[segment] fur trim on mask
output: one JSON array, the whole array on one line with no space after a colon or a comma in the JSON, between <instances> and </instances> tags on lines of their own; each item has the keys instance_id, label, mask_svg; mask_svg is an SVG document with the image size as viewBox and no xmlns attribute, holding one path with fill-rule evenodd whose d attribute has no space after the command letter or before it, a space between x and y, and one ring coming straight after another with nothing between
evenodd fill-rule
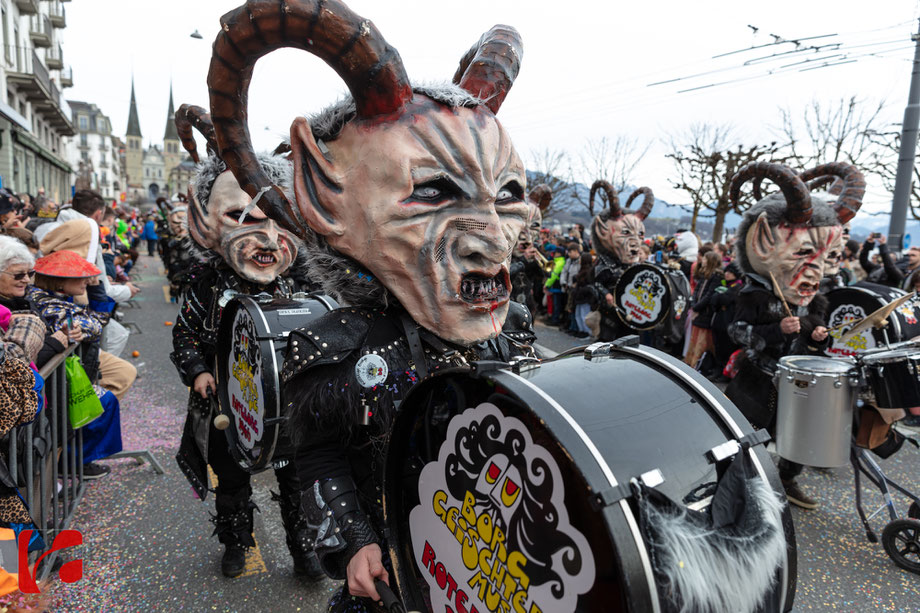
<instances>
[{"instance_id":1,"label":"fur trim on mask","mask_svg":"<svg viewBox=\"0 0 920 613\"><path fill-rule=\"evenodd\" d=\"M349 94L325 109L309 117L309 122L314 138L318 140L329 141L334 140L338 136L344 125L356 115L356 107L353 99ZM453 108L463 107L472 108L482 104L482 101L457 85L438 83L427 83L413 86L414 93L423 95Z\"/></svg>"},{"instance_id":2,"label":"fur trim on mask","mask_svg":"<svg viewBox=\"0 0 920 613\"><path fill-rule=\"evenodd\" d=\"M343 306L359 306L382 310L386 308L389 302L389 293L384 286L371 275L361 264L330 247L323 238L313 235L305 243L302 250L309 265L310 277L319 285L324 293L331 296Z\"/></svg>"},{"instance_id":3,"label":"fur trim on mask","mask_svg":"<svg viewBox=\"0 0 920 613\"><path fill-rule=\"evenodd\" d=\"M664 588L677 596L682 606L681 613L698 613L753 612L760 605L776 578L776 572L786 557L786 544L781 515L784 504L766 482L759 478L747 479L749 500L757 505L762 520L758 531L742 535L727 534L709 529L689 520L683 508L677 513L648 504L648 518L657 533L655 548L659 555L658 571L663 574L668 583Z\"/></svg>"},{"instance_id":4,"label":"fur trim on mask","mask_svg":"<svg viewBox=\"0 0 920 613\"><path fill-rule=\"evenodd\" d=\"M739 258L739 262L744 272L754 272L746 253L746 238L747 232L761 214L766 212L768 224L773 228L782 221L786 210L786 203L780 191L766 197L746 211L742 220L737 230L735 247ZM831 226L840 224L836 211L827 201L836 202L836 196L829 196L823 192L816 192L811 194L812 216L808 226L813 227Z\"/></svg>"},{"instance_id":5,"label":"fur trim on mask","mask_svg":"<svg viewBox=\"0 0 920 613\"><path fill-rule=\"evenodd\" d=\"M198 166L194 186L195 194L203 209L207 212L211 190L218 176L228 169L225 164L218 156L207 156ZM286 158L263 153L258 155L260 165L272 183L282 188L286 193L290 193L290 188L293 184L293 172L291 162Z\"/></svg>"}]
</instances>

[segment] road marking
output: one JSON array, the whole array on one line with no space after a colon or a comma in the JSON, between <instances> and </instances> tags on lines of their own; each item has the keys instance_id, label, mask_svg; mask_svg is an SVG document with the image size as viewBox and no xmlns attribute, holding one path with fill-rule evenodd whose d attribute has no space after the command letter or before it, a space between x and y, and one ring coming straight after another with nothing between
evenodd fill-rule
<instances>
[{"instance_id":1,"label":"road marking","mask_svg":"<svg viewBox=\"0 0 920 613\"><path fill-rule=\"evenodd\" d=\"M246 560L244 572L238 577L244 577L251 576L268 572L258 542L253 535L255 546L246 550ZM209 464L207 468L210 484L212 489L216 489L218 481L217 477Z\"/></svg>"}]
</instances>

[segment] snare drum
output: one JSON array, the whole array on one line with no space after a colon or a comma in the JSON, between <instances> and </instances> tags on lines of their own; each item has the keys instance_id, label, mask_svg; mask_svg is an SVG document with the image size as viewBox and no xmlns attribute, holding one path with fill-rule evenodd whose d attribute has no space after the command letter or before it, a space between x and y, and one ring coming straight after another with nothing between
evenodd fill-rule
<instances>
[{"instance_id":1,"label":"snare drum","mask_svg":"<svg viewBox=\"0 0 920 613\"><path fill-rule=\"evenodd\" d=\"M305 325L338 306L331 298L318 294L295 295L298 299L278 299L262 293L258 296L236 295L223 309L219 330L217 368L220 411L230 419L231 425L226 430L230 452L243 469L254 473L266 468L271 463L290 459L290 446L281 432L283 417L279 377L289 332Z\"/></svg>"},{"instance_id":2,"label":"snare drum","mask_svg":"<svg viewBox=\"0 0 920 613\"><path fill-rule=\"evenodd\" d=\"M907 408L920 406L920 350L913 348L901 348L875 352L861 357L860 361L863 367L863 372L867 382L874 394L876 406L883 408Z\"/></svg>"},{"instance_id":3,"label":"snare drum","mask_svg":"<svg viewBox=\"0 0 920 613\"><path fill-rule=\"evenodd\" d=\"M780 359L776 376L778 396L777 402L776 447L777 454L788 460L809 466L822 467L839 467L849 463L852 425L858 382L858 373L853 360L844 358L830 358L819 356L787 356Z\"/></svg>"},{"instance_id":4,"label":"snare drum","mask_svg":"<svg viewBox=\"0 0 920 613\"><path fill-rule=\"evenodd\" d=\"M598 611L649 612L674 610L659 570L660 557L647 539L641 504L630 494L629 481L639 478L682 508L707 510L724 466L719 458L749 457L753 467L752 480L780 499L782 487L771 459L762 446L736 443L754 432L742 415L714 386L681 362L648 347L598 343L581 352L536 365L523 363L513 368L494 363L475 363L472 369L443 370L416 385L401 404L388 445L383 499L394 576L408 609L439 611ZM678 572L709 585L730 584L729 591L762 590L765 598L756 611L788 611L795 592L795 542L788 505L777 514L772 535L786 544L775 574L756 585L734 562L725 566L739 572L722 581L708 564L681 564ZM745 549L761 573L764 557Z\"/></svg>"}]
</instances>

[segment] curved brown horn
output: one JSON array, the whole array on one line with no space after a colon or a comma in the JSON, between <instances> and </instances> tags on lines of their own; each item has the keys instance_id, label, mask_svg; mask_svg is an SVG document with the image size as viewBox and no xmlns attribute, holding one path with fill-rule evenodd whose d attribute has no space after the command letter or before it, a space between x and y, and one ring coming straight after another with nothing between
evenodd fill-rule
<instances>
[{"instance_id":1,"label":"curved brown horn","mask_svg":"<svg viewBox=\"0 0 920 613\"><path fill-rule=\"evenodd\" d=\"M753 178L752 185L752 194L755 202L758 202L763 199L763 193L761 188L764 177L758 176Z\"/></svg>"},{"instance_id":2,"label":"curved brown horn","mask_svg":"<svg viewBox=\"0 0 920 613\"><path fill-rule=\"evenodd\" d=\"M624 208L628 209L630 205L640 194L644 194L644 198L641 206L634 214L642 220L645 220L651 212L655 201L653 191L648 187L639 187L628 197Z\"/></svg>"},{"instance_id":3,"label":"curved brown horn","mask_svg":"<svg viewBox=\"0 0 920 613\"><path fill-rule=\"evenodd\" d=\"M768 179L777 184L784 196L786 203L786 210L785 217L791 223L797 224L808 223L812 216L811 197L808 189L803 181L789 168L781 164L766 162L755 162L746 165L738 171L732 179L730 186L730 196L733 206L737 209L740 196L740 189L747 181L758 177Z\"/></svg>"},{"instance_id":4,"label":"curved brown horn","mask_svg":"<svg viewBox=\"0 0 920 613\"><path fill-rule=\"evenodd\" d=\"M860 208L866 189L866 183L863 173L854 165L843 162L833 162L817 166L802 173L801 180L808 181L829 175L842 179L842 187L834 205L839 221L843 224L849 222L856 214Z\"/></svg>"},{"instance_id":5,"label":"curved brown horn","mask_svg":"<svg viewBox=\"0 0 920 613\"><path fill-rule=\"evenodd\" d=\"M589 196L589 204L592 211L594 207L594 200L595 194L599 189L603 189L606 193L608 206L610 209L609 218L618 218L622 214L617 195L610 183L604 180L597 180L592 185Z\"/></svg>"},{"instance_id":6,"label":"curved brown horn","mask_svg":"<svg viewBox=\"0 0 920 613\"><path fill-rule=\"evenodd\" d=\"M412 97L412 89L398 52L388 44L372 22L359 16L338 0L249 0L243 5L221 17L221 30L214 43L208 78L211 109L221 158L233 172L241 186L267 215L289 230L299 233L306 229L298 221L290 203L280 189L272 183L259 164L253 148L248 128L248 90L255 64L259 58L281 47L293 47L307 51L321 58L342 77L354 99L358 117L367 118L399 112Z\"/></svg>"},{"instance_id":7,"label":"curved brown horn","mask_svg":"<svg viewBox=\"0 0 920 613\"><path fill-rule=\"evenodd\" d=\"M194 105L182 104L175 114L175 122L179 136L183 146L196 164L200 161L192 130L193 126L206 140L209 153L217 152L217 142L213 124L209 114L204 108Z\"/></svg>"},{"instance_id":8,"label":"curved brown horn","mask_svg":"<svg viewBox=\"0 0 920 613\"><path fill-rule=\"evenodd\" d=\"M835 195L840 193L842 189L842 183L836 176L828 175L811 180L807 184L810 191L816 191L824 187L829 184L832 184L828 192L833 193L831 190L836 190Z\"/></svg>"},{"instance_id":9,"label":"curved brown horn","mask_svg":"<svg viewBox=\"0 0 920 613\"><path fill-rule=\"evenodd\" d=\"M532 202L537 205L541 212L545 212L549 208L553 195L552 188L544 183L536 186L532 189L528 195L528 199Z\"/></svg>"},{"instance_id":10,"label":"curved brown horn","mask_svg":"<svg viewBox=\"0 0 920 613\"><path fill-rule=\"evenodd\" d=\"M460 64L453 78L453 82L481 100L496 115L499 109L519 72L523 50L521 35L513 27L499 24L494 26L480 38L478 42L461 58Z\"/></svg>"}]
</instances>

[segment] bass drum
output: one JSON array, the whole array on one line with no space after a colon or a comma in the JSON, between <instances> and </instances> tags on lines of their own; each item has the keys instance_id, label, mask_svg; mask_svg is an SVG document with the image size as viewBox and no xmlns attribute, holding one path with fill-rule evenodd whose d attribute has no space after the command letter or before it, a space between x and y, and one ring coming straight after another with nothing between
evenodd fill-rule
<instances>
[{"instance_id":1,"label":"bass drum","mask_svg":"<svg viewBox=\"0 0 920 613\"><path fill-rule=\"evenodd\" d=\"M796 553L792 521L774 465L761 444L767 437L755 434L743 416L714 386L680 362L656 350L634 344L635 336L612 343L599 343L540 364L484 362L439 373L418 384L401 404L388 447L383 501L394 575L409 610L456 611L628 611L640 613L679 611L665 587L666 578L689 579L698 588L720 591L723 599L713 602L702 596L689 605L711 604L711 610L743 610L733 598L747 594L748 611L790 611L795 593ZM769 528L774 574L761 572L766 556L755 550L766 542L753 538L738 546L738 531L729 537L748 559L752 581L720 575L710 568L711 548L696 560L671 558L671 573L664 575L663 552L650 545L649 530L655 523L646 503L666 496L679 516L702 515L719 506L711 500L738 500L718 493L737 462L749 467L749 483L774 505ZM697 544L719 531L688 527ZM735 568L733 556L723 568Z\"/></svg>"},{"instance_id":2,"label":"bass drum","mask_svg":"<svg viewBox=\"0 0 920 613\"><path fill-rule=\"evenodd\" d=\"M621 276L616 285L614 296L617 314L622 322L631 330L642 331L654 329L666 321L671 311L672 303L676 296L672 296L672 285L666 270L646 262L630 266ZM687 310L685 305L682 311Z\"/></svg>"},{"instance_id":3,"label":"bass drum","mask_svg":"<svg viewBox=\"0 0 920 613\"><path fill-rule=\"evenodd\" d=\"M906 294L903 290L866 282L862 282L855 285L830 291L826 295L829 302L828 313L828 325L831 341L825 350L825 354L832 357L849 357L885 345L885 332L890 343L908 340L920 334L920 298L915 298L897 308L888 319L889 323L885 330L875 328L863 331L844 343L838 342L843 334L851 328L853 324L897 298Z\"/></svg>"},{"instance_id":4,"label":"bass drum","mask_svg":"<svg viewBox=\"0 0 920 613\"><path fill-rule=\"evenodd\" d=\"M288 333L302 327L339 306L329 296L315 294L295 294L293 299L278 299L264 293L256 296L238 295L232 298L223 309L218 336L217 378L220 412L229 418L231 424L226 430L230 453L242 468L253 473L290 459L290 444L281 432L284 421L279 374L284 358Z\"/></svg>"}]
</instances>

